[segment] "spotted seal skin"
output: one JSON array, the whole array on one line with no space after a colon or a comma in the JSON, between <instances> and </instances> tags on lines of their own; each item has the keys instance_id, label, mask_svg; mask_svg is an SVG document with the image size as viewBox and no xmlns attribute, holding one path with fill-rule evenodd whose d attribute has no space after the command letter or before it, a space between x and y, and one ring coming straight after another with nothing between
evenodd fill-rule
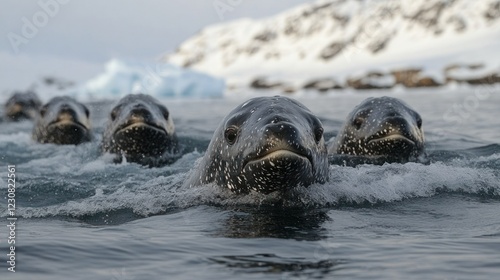
<instances>
[{"instance_id":1,"label":"spotted seal skin","mask_svg":"<svg viewBox=\"0 0 500 280\"><path fill-rule=\"evenodd\" d=\"M176 158L173 156L177 151L178 141L176 136L174 123L167 108L154 98L148 95L142 94L129 94L120 100L111 111L107 126L104 133L101 147L103 151L118 155L114 162L120 162L124 156L127 161L139 163L144 165L157 166L170 163Z\"/></svg>"},{"instance_id":2,"label":"spotted seal skin","mask_svg":"<svg viewBox=\"0 0 500 280\"><path fill-rule=\"evenodd\" d=\"M8 99L5 105L5 119L9 121L13 121L32 120L36 118L38 111L42 105L42 103L38 97L34 92L16 92Z\"/></svg>"},{"instance_id":3,"label":"spotted seal skin","mask_svg":"<svg viewBox=\"0 0 500 280\"><path fill-rule=\"evenodd\" d=\"M32 135L34 140L41 143L49 143L63 145L75 145L90 141L92 137L90 126L90 112L88 108L71 97L55 97L42 106L36 119Z\"/></svg>"},{"instance_id":4,"label":"spotted seal skin","mask_svg":"<svg viewBox=\"0 0 500 280\"><path fill-rule=\"evenodd\" d=\"M382 97L378 98L369 98L365 100L354 109L348 116L338 135L330 145L328 150L330 155L340 155L340 159L347 162L352 161L351 165L355 165L358 163L365 163L382 164L386 162L399 162L403 163L413 161L425 161L424 136L421 116L404 102L396 98L388 97Z\"/></svg>"},{"instance_id":5,"label":"spotted seal skin","mask_svg":"<svg viewBox=\"0 0 500 280\"><path fill-rule=\"evenodd\" d=\"M323 183L328 180L329 170L327 151L323 135L323 126L319 119L306 107L293 99L277 96L275 97L260 97L254 98L238 106L224 118L215 132L204 156L197 167L186 182L190 187L211 183L238 193L246 193L253 191L267 194L277 191L286 191L300 185L307 186L316 183Z\"/></svg>"}]
</instances>

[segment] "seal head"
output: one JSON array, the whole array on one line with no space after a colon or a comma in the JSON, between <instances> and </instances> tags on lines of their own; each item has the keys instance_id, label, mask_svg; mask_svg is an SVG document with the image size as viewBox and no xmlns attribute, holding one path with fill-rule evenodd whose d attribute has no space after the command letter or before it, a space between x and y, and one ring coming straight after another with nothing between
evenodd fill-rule
<instances>
[{"instance_id":1,"label":"seal head","mask_svg":"<svg viewBox=\"0 0 500 280\"><path fill-rule=\"evenodd\" d=\"M225 117L214 134L208 149L197 170L188 181L191 186L212 183L229 189L237 193L246 193L250 191L256 191L266 194L276 191L286 191L297 186L308 186L315 183L325 183L328 179L329 168L326 147L323 136L323 126L319 119L303 105L296 101L289 98L276 96L277 97L259 97L251 99L237 107Z\"/></svg>"},{"instance_id":2,"label":"seal head","mask_svg":"<svg viewBox=\"0 0 500 280\"><path fill-rule=\"evenodd\" d=\"M102 151L124 156L128 161L133 162L150 165L158 165L151 161L161 158L167 153L175 153L177 148L177 138L173 121L167 108L151 96L143 94L130 94L121 99L114 107L111 112L103 137L102 146Z\"/></svg>"},{"instance_id":3,"label":"seal head","mask_svg":"<svg viewBox=\"0 0 500 280\"><path fill-rule=\"evenodd\" d=\"M90 111L86 106L69 97L55 97L46 104L42 106L36 119L32 135L34 140L41 143L49 143L63 145L74 145L90 141L92 137L90 129Z\"/></svg>"},{"instance_id":4,"label":"seal head","mask_svg":"<svg viewBox=\"0 0 500 280\"><path fill-rule=\"evenodd\" d=\"M5 105L5 116L7 120L14 121L19 121L24 120L35 119L38 111L42 104L40 100L37 95L33 92L16 92L9 98Z\"/></svg>"},{"instance_id":5,"label":"seal head","mask_svg":"<svg viewBox=\"0 0 500 280\"><path fill-rule=\"evenodd\" d=\"M418 161L421 156L425 155L424 142L424 135L422 127L422 119L420 115L405 103L397 98L387 97L381 97L379 98L368 98L360 104L350 113L336 138L329 147L329 153L335 155L345 155L368 159L373 159L373 163ZM364 163L370 163L369 160Z\"/></svg>"}]
</instances>

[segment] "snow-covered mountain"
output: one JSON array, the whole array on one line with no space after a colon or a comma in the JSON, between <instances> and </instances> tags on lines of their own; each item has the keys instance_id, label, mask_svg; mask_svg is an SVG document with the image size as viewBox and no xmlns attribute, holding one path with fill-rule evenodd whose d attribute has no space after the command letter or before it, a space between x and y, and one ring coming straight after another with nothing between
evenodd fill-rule
<instances>
[{"instance_id":1,"label":"snow-covered mountain","mask_svg":"<svg viewBox=\"0 0 500 280\"><path fill-rule=\"evenodd\" d=\"M230 86L251 86L257 88L281 87L290 91L300 88L314 88L322 90L347 87L358 88L385 88L400 84L407 87L436 86L452 81L471 83L500 82L500 0L339 0L323 0L303 5L269 18L261 20L245 19L208 27L182 44L175 53L165 56L164 60L178 65L192 68L225 78Z\"/></svg>"}]
</instances>

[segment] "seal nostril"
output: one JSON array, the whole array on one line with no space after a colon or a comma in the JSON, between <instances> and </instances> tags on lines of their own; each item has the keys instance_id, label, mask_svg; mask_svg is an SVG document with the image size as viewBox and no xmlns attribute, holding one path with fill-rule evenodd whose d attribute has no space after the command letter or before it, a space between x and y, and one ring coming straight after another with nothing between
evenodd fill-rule
<instances>
[{"instance_id":1,"label":"seal nostril","mask_svg":"<svg viewBox=\"0 0 500 280\"><path fill-rule=\"evenodd\" d=\"M146 108L141 106L142 107L137 107L131 110L130 114L131 118L141 119L146 122L148 122L152 119L152 115L150 111Z\"/></svg>"},{"instance_id":2,"label":"seal nostril","mask_svg":"<svg viewBox=\"0 0 500 280\"><path fill-rule=\"evenodd\" d=\"M131 110L131 113L134 114L139 115L143 115L148 113L150 112L146 109L142 107L137 107L139 108L135 108Z\"/></svg>"},{"instance_id":3,"label":"seal nostril","mask_svg":"<svg viewBox=\"0 0 500 280\"><path fill-rule=\"evenodd\" d=\"M61 107L58 113L58 119L68 119L76 120L77 118L77 114L75 110L71 107L68 105L66 104L62 106Z\"/></svg>"}]
</instances>

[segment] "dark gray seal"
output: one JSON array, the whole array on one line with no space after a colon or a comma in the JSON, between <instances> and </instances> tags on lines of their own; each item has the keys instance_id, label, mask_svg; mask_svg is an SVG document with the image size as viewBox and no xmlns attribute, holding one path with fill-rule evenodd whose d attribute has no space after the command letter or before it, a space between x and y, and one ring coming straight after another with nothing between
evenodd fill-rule
<instances>
[{"instance_id":1,"label":"dark gray seal","mask_svg":"<svg viewBox=\"0 0 500 280\"><path fill-rule=\"evenodd\" d=\"M328 150L330 155L340 155L339 159L345 162L349 165L354 165L358 163L365 163L382 164L386 162L397 162L422 161L425 155L424 142L424 134L422 128L422 120L421 116L404 102L396 98L388 97L382 97L378 98L369 98L365 100L354 109L348 116L344 124L339 133L330 145Z\"/></svg>"},{"instance_id":2,"label":"dark gray seal","mask_svg":"<svg viewBox=\"0 0 500 280\"><path fill-rule=\"evenodd\" d=\"M90 112L88 108L71 97L55 97L46 104L42 106L36 119L32 135L34 140L41 143L49 143L63 145L76 145L81 143L90 141L92 137L90 126Z\"/></svg>"},{"instance_id":3,"label":"dark gray seal","mask_svg":"<svg viewBox=\"0 0 500 280\"><path fill-rule=\"evenodd\" d=\"M9 121L19 121L26 120L35 119L38 111L42 104L42 103L38 97L34 92L16 92L8 99L5 105L5 119Z\"/></svg>"},{"instance_id":4,"label":"dark gray seal","mask_svg":"<svg viewBox=\"0 0 500 280\"><path fill-rule=\"evenodd\" d=\"M103 136L102 147L103 152L107 152L119 155L114 161L119 162L124 157L130 162L134 162L146 165L154 166L166 164L174 160L178 142L173 121L167 108L154 98L148 95L142 94L129 94L123 98L115 105L110 114L109 120Z\"/></svg>"},{"instance_id":5,"label":"dark gray seal","mask_svg":"<svg viewBox=\"0 0 500 280\"><path fill-rule=\"evenodd\" d=\"M285 191L300 185L308 186L314 183L323 183L328 180L329 170L327 151L323 136L323 126L319 119L306 107L293 99L277 96L275 97L260 97L254 98L238 106L224 118L215 132L204 156L186 183L190 186L194 186L212 183L237 193L246 193L254 191L266 194L276 191Z\"/></svg>"}]
</instances>

